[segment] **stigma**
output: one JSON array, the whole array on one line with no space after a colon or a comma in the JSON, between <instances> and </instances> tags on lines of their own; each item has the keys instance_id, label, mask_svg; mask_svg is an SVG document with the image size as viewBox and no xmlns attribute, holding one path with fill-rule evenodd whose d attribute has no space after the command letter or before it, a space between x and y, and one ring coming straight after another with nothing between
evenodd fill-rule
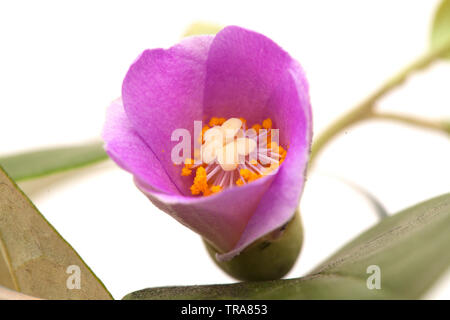
<instances>
[{"instance_id":1,"label":"stigma","mask_svg":"<svg viewBox=\"0 0 450 320\"><path fill-rule=\"evenodd\" d=\"M199 195L208 196L229 188L242 186L265 176L275 173L286 157L287 151L274 140L275 132L271 118L264 119L261 124L257 123L248 128L246 119L240 118L229 118L229 119L213 117L202 129L201 134L198 138L201 145L200 150L194 150L194 159L190 158L185 159L184 165L181 171L181 175L193 180L190 189L191 195Z\"/></svg>"}]
</instances>

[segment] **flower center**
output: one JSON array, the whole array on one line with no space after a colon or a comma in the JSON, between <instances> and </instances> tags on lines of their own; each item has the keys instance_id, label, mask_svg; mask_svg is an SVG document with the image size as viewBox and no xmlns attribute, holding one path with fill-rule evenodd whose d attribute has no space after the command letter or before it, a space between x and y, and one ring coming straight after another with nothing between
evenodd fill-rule
<instances>
[{"instance_id":1,"label":"flower center","mask_svg":"<svg viewBox=\"0 0 450 320\"><path fill-rule=\"evenodd\" d=\"M284 160L288 152L273 139L278 130L272 129L272 121L269 117L260 124L254 124L251 128L247 128L247 121L242 118L233 118L227 119L214 117L203 127L199 141L201 145L200 150L195 150L193 159L186 159L181 172L181 176L191 176L194 170L195 174L190 190L193 195L202 195L207 196L221 191L226 188L240 186L275 172Z\"/></svg>"}]
</instances>

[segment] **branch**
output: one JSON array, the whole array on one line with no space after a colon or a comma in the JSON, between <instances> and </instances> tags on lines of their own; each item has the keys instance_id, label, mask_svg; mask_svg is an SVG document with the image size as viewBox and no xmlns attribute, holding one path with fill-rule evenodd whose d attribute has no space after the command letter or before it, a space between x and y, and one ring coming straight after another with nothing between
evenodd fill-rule
<instances>
[{"instance_id":1,"label":"branch","mask_svg":"<svg viewBox=\"0 0 450 320\"><path fill-rule=\"evenodd\" d=\"M341 132L351 126L363 120L366 120L373 116L372 110L380 98L384 97L388 93L399 86L404 83L404 81L414 73L427 67L437 60L442 56L450 51L450 42L449 42L439 48L424 55L394 76L358 105L331 124L328 128L315 139L312 148L310 160L310 168L313 164L318 155L327 144Z\"/></svg>"},{"instance_id":2,"label":"branch","mask_svg":"<svg viewBox=\"0 0 450 320\"><path fill-rule=\"evenodd\" d=\"M404 123L410 125L426 129L430 129L445 133L450 135L450 122L440 121L437 120L423 119L407 115L391 113L387 112L372 112L371 118L376 119L386 120Z\"/></svg>"}]
</instances>

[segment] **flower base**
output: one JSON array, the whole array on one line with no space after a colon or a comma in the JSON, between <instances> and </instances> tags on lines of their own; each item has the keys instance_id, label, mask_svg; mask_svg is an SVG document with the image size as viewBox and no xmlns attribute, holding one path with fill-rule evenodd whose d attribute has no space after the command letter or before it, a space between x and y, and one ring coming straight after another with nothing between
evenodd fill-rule
<instances>
[{"instance_id":1,"label":"flower base","mask_svg":"<svg viewBox=\"0 0 450 320\"><path fill-rule=\"evenodd\" d=\"M256 241L240 253L240 254L229 261L219 261L215 258L218 251L211 246L207 241L204 241L208 252L216 264L229 275L234 278L243 281L253 281L274 280L279 279L286 275L291 269L295 263L300 253L303 241L303 229L298 209L291 221L281 228L272 232Z\"/></svg>"}]
</instances>

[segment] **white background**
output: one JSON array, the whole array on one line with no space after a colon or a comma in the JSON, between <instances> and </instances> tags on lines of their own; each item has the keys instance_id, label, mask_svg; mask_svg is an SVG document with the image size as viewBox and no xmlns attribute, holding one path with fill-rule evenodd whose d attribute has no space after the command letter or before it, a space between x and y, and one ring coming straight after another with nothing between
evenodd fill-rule
<instances>
[{"instance_id":1,"label":"white background","mask_svg":"<svg viewBox=\"0 0 450 320\"><path fill-rule=\"evenodd\" d=\"M336 117L362 99L391 75L426 51L432 15L438 1L219 1L4 1L0 3L0 155L33 148L90 141L99 137L104 121L105 109L109 102L120 95L121 83L129 65L143 49L158 47L167 47L175 43L190 23L197 20L213 21L223 25L236 24L266 34L296 57L306 70L310 82L316 134ZM199 237L157 209L134 187L131 177L109 161L71 173L20 184L48 219L75 248L104 282L116 299L129 292L146 287L233 282L208 259ZM348 130L327 148L310 177L301 204L306 234L303 252L291 276L301 276L351 238L377 221L370 205L362 196L339 179L344 178L363 187L377 197L392 213L424 200L450 191L450 156L449 139L442 134L414 129L392 123L372 122ZM380 103L380 108L432 118L450 118L450 63L437 63L427 71L417 75ZM427 298L450 298L450 273L428 294Z\"/></svg>"}]
</instances>

